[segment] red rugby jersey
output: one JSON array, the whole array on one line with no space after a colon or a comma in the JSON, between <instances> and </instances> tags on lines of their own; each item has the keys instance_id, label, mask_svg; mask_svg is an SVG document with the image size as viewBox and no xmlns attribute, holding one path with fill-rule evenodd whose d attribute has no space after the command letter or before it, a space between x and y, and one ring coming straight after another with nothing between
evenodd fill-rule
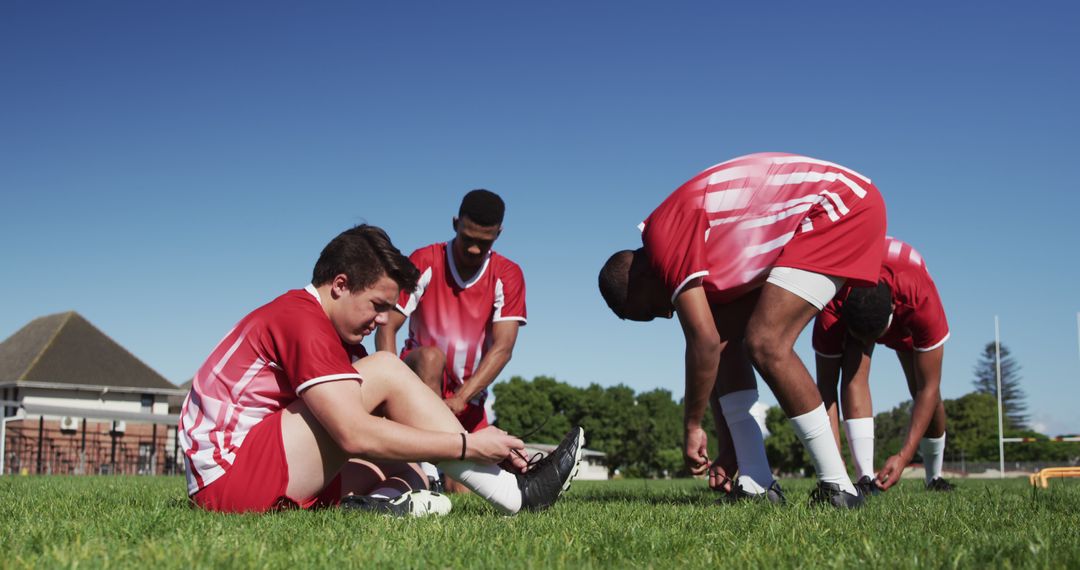
<instances>
[{"instance_id":1,"label":"red rugby jersey","mask_svg":"<svg viewBox=\"0 0 1080 570\"><path fill-rule=\"evenodd\" d=\"M868 178L852 170L830 162L787 153L759 153L736 158L706 169L674 191L642 224L642 240L654 270L660 275L674 299L689 281L700 276L711 301L727 302L763 284L786 244L799 233L819 232L863 207L863 199L877 190ZM872 281L878 270L876 258L869 267L864 259L855 266L841 266L833 274L856 282ZM829 247L841 253L845 250L843 241L866 239L865 235L848 235L838 231L838 236L829 235Z\"/></svg>"},{"instance_id":2,"label":"red rugby jersey","mask_svg":"<svg viewBox=\"0 0 1080 570\"><path fill-rule=\"evenodd\" d=\"M197 372L180 414L178 430L181 446L187 458L188 494L193 494L223 475L231 466L248 432L266 416L287 406L298 398L309 387L324 382L340 380L362 380L351 364L366 355L364 347L344 344L323 309L316 289L310 285L303 290L292 290L250 313L228 333Z\"/></svg>"},{"instance_id":3,"label":"red rugby jersey","mask_svg":"<svg viewBox=\"0 0 1080 570\"><path fill-rule=\"evenodd\" d=\"M879 278L890 287L895 305L892 321L886 332L877 342L895 350L916 351L930 351L943 345L949 336L948 324L940 297L922 256L910 245L891 237L885 237L885 255ZM846 334L846 328L841 318L842 302L851 288L846 288L829 303L816 319L813 334L813 345L816 352L823 357L838 358L842 356Z\"/></svg>"},{"instance_id":4,"label":"red rugby jersey","mask_svg":"<svg viewBox=\"0 0 1080 570\"><path fill-rule=\"evenodd\" d=\"M402 291L397 308L409 318L409 336L405 343L408 349L420 346L436 346L446 354L446 372L454 382L461 384L470 377L491 343L491 327L494 322L513 320L525 325L527 321L524 278L520 266L494 251L490 251L481 268L467 282L461 278L453 259L451 242L443 242L421 248L410 254L410 259L422 273L415 292Z\"/></svg>"}]
</instances>

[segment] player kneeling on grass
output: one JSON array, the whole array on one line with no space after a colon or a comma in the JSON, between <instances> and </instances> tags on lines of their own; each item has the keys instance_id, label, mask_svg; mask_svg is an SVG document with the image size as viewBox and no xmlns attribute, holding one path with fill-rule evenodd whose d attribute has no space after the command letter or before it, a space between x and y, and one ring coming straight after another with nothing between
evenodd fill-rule
<instances>
[{"instance_id":1,"label":"player kneeling on grass","mask_svg":"<svg viewBox=\"0 0 1080 570\"><path fill-rule=\"evenodd\" d=\"M522 441L494 427L468 434L450 410L397 357L386 352L367 357L360 341L385 321L401 290L415 288L419 272L379 228L362 224L337 236L323 249L308 287L286 293L248 315L226 335L196 375L180 416L179 433L186 458L188 489L193 503L207 510L229 512L263 512L282 508L333 505L404 515L443 514L451 508L447 497L424 490L424 481L407 462L428 461L435 463L504 514L550 507L576 476L585 434L576 427L550 455L527 468Z\"/></svg>"},{"instance_id":2,"label":"player kneeling on grass","mask_svg":"<svg viewBox=\"0 0 1080 570\"><path fill-rule=\"evenodd\" d=\"M701 424L708 399L719 399L734 443L741 487L748 493L765 496L774 482L762 449L761 432L748 411L757 398L751 363L770 386L815 465L819 481L811 501L843 508L859 507L865 500L850 480L830 429L828 416L810 374L792 348L798 335L844 284L874 285L881 263L881 241L885 236L886 210L877 188L865 176L839 165L809 157L780 153L761 153L732 159L703 171L669 195L643 223L642 249L616 252L605 264L599 276L600 293L619 318L640 321L678 316L685 340L685 458L693 473L703 473L710 467L706 455L706 436Z\"/></svg>"},{"instance_id":3,"label":"player kneeling on grass","mask_svg":"<svg viewBox=\"0 0 1080 570\"><path fill-rule=\"evenodd\" d=\"M818 386L831 418L834 436L839 444L839 427L837 405L837 384L839 379L845 430L859 479L856 484L866 493L875 493L895 485L917 449L924 460L927 490L948 491L953 488L941 475L945 444L946 417L940 394L943 345L950 335L941 300L921 255L912 246L888 236L884 244L885 255L877 287L852 289L837 296L816 319L812 341L816 352ZM906 438L898 453L890 457L876 477L873 470L874 450L874 428L869 380L871 357L875 343L894 349L901 363L914 404Z\"/></svg>"}]
</instances>

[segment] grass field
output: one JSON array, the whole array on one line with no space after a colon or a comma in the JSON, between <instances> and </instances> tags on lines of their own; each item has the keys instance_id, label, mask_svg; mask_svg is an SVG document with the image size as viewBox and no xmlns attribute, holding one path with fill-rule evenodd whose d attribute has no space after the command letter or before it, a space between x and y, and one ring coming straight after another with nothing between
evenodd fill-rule
<instances>
[{"instance_id":1,"label":"grass field","mask_svg":"<svg viewBox=\"0 0 1080 570\"><path fill-rule=\"evenodd\" d=\"M1080 568L1080 481L1052 481L1051 488L1034 495L1026 480L959 481L960 489L951 495L927 494L918 481L907 481L858 512L807 508L810 480L785 480L789 504L783 508L756 504L718 505L700 481L625 481L576 483L562 502L549 512L503 519L475 496L455 497L455 511L443 519L402 520L332 510L255 515L217 515L188 508L180 477L1 477L0 482L0 568L98 567L185 568L429 567L492 568L516 567L675 567L688 569L730 567L1003 567Z\"/></svg>"}]
</instances>

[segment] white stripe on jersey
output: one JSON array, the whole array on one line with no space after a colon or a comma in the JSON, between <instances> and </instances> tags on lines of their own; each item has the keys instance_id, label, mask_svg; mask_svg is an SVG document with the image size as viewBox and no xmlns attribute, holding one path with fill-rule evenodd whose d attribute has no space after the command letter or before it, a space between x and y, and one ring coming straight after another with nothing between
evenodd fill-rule
<instances>
[{"instance_id":1,"label":"white stripe on jersey","mask_svg":"<svg viewBox=\"0 0 1080 570\"><path fill-rule=\"evenodd\" d=\"M865 197L866 191L860 186L845 176L841 173L831 172L794 172L790 173L769 176L766 180L766 184L776 186L800 184L807 182L834 182L839 180L847 186L860 198Z\"/></svg>"},{"instance_id":2,"label":"white stripe on jersey","mask_svg":"<svg viewBox=\"0 0 1080 570\"><path fill-rule=\"evenodd\" d=\"M501 279L497 279L494 288L494 297L493 306L494 308L493 321L498 320L502 318L502 309L505 304L505 297L503 287L503 283Z\"/></svg>"},{"instance_id":3,"label":"white stripe on jersey","mask_svg":"<svg viewBox=\"0 0 1080 570\"><path fill-rule=\"evenodd\" d=\"M713 213L738 210L745 208L754 195L753 188L739 187L705 193L704 208L706 212Z\"/></svg>"},{"instance_id":4,"label":"white stripe on jersey","mask_svg":"<svg viewBox=\"0 0 1080 570\"><path fill-rule=\"evenodd\" d=\"M234 401L239 401L240 394L255 377L265 366L266 364L261 358L257 358L234 386L231 392L232 397Z\"/></svg>"},{"instance_id":5,"label":"white stripe on jersey","mask_svg":"<svg viewBox=\"0 0 1080 570\"><path fill-rule=\"evenodd\" d=\"M822 160L799 156L783 156L770 158L770 162L774 164L782 164L801 163L821 165L838 169L851 174L861 179L868 184L871 183L871 179L855 171L838 164Z\"/></svg>"},{"instance_id":6,"label":"white stripe on jersey","mask_svg":"<svg viewBox=\"0 0 1080 570\"><path fill-rule=\"evenodd\" d=\"M814 205L811 203L803 203L776 214L747 219L739 223L736 229L745 229L771 225L778 221L789 217L793 215L802 213L807 211ZM820 198L814 195L815 201Z\"/></svg>"},{"instance_id":7,"label":"white stripe on jersey","mask_svg":"<svg viewBox=\"0 0 1080 570\"><path fill-rule=\"evenodd\" d=\"M409 297L405 307L396 306L405 316L409 316L415 310L432 278L432 270L429 266L421 275L418 281L416 288Z\"/></svg>"},{"instance_id":8,"label":"white stripe on jersey","mask_svg":"<svg viewBox=\"0 0 1080 570\"><path fill-rule=\"evenodd\" d=\"M751 174L761 169L746 166L740 167L732 167L715 172L708 177L707 184L711 186L716 185L735 180L746 178Z\"/></svg>"},{"instance_id":9,"label":"white stripe on jersey","mask_svg":"<svg viewBox=\"0 0 1080 570\"><path fill-rule=\"evenodd\" d=\"M923 260L918 252L913 248L912 248L909 255L909 258L912 263L919 265L923 265Z\"/></svg>"},{"instance_id":10,"label":"white stripe on jersey","mask_svg":"<svg viewBox=\"0 0 1080 570\"><path fill-rule=\"evenodd\" d=\"M888 253L889 258L898 258L901 250L903 246L903 243L899 241L893 241L889 244Z\"/></svg>"},{"instance_id":11,"label":"white stripe on jersey","mask_svg":"<svg viewBox=\"0 0 1080 570\"><path fill-rule=\"evenodd\" d=\"M242 343L247 335L244 334L240 334L235 342L223 356L213 369L214 375L219 375L230 358Z\"/></svg>"},{"instance_id":12,"label":"white stripe on jersey","mask_svg":"<svg viewBox=\"0 0 1080 570\"><path fill-rule=\"evenodd\" d=\"M789 242L794 237L794 232L790 232L774 239L760 244L746 247L744 250L746 257L752 257L766 253L781 248Z\"/></svg>"},{"instance_id":13,"label":"white stripe on jersey","mask_svg":"<svg viewBox=\"0 0 1080 570\"><path fill-rule=\"evenodd\" d=\"M453 356L451 361L453 362L453 370L456 378L459 379L465 378L465 373L466 363L468 356L469 343L463 339L458 339L453 346Z\"/></svg>"},{"instance_id":14,"label":"white stripe on jersey","mask_svg":"<svg viewBox=\"0 0 1080 570\"><path fill-rule=\"evenodd\" d=\"M309 388L317 384L332 381L347 379L353 379L362 381L362 376L359 374L352 374L347 373L343 374L336 374L323 376L307 380L296 388L296 392L298 395Z\"/></svg>"}]
</instances>

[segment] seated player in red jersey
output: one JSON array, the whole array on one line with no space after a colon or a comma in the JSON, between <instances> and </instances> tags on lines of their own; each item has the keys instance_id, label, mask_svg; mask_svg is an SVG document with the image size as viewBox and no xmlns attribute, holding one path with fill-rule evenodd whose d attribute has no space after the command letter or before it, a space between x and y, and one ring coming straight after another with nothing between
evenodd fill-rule
<instances>
[{"instance_id":1,"label":"seated player in red jersey","mask_svg":"<svg viewBox=\"0 0 1080 570\"><path fill-rule=\"evenodd\" d=\"M714 386L735 448L741 492L771 499L774 483L763 450L761 432L748 411L757 396L750 362L770 386L814 462L820 482L812 495L813 502L853 508L863 503L863 496L850 481L832 433L827 414L811 376L792 348L797 336L844 284L874 285L881 263L880 244L885 232L885 206L877 189L865 176L837 164L792 154L762 153L734 159L706 169L672 193L643 223L642 248L617 252L606 263L599 276L600 290L609 307L622 319L645 321L677 314L686 340L685 456L693 473L708 471L705 434L700 425Z\"/></svg>"},{"instance_id":2,"label":"seated player in red jersey","mask_svg":"<svg viewBox=\"0 0 1080 570\"><path fill-rule=\"evenodd\" d=\"M526 325L525 284L520 266L491 249L501 232L505 209L503 199L488 190L478 189L465 194L453 223L455 237L451 241L432 244L414 251L409 258L421 272L416 290L402 290L396 309L388 315L388 323L376 331L376 346L381 351L396 351L396 334L408 318L408 336L400 357L444 402L468 431L475 432L488 425L485 408L488 388L511 358L520 326ZM429 465L423 465L430 477L437 480L437 472Z\"/></svg>"},{"instance_id":3,"label":"seated player in red jersey","mask_svg":"<svg viewBox=\"0 0 1080 570\"><path fill-rule=\"evenodd\" d=\"M399 515L446 514L450 506L447 497L423 490L424 482L405 462L433 461L504 514L547 508L557 500L576 472L584 433L576 427L554 452L524 472L523 442L494 427L468 434L447 407L395 356L383 353L365 357L360 342L385 321L401 290L415 288L419 272L379 228L362 224L337 236L323 250L314 268L311 286L286 293L249 314L225 336L196 375L180 415L179 434L186 459L188 491L194 504L208 510L228 512L261 512L289 507L307 508L332 504Z\"/></svg>"},{"instance_id":4,"label":"seated player in red jersey","mask_svg":"<svg viewBox=\"0 0 1080 570\"><path fill-rule=\"evenodd\" d=\"M841 292L816 319L813 335L819 389L830 416L835 439L839 445L839 418L837 408L837 385L839 381L845 429L859 480L855 483L866 493L874 493L897 483L902 472L918 450L924 460L926 488L937 491L949 491L953 488L941 475L945 443L946 416L940 395L940 386L944 344L949 336L948 324L938 292L921 255L910 245L888 236L884 244L885 255L877 286ZM874 472L874 428L869 378L874 343L893 349L900 361L914 403L908 431L903 447L888 459L876 478Z\"/></svg>"}]
</instances>

